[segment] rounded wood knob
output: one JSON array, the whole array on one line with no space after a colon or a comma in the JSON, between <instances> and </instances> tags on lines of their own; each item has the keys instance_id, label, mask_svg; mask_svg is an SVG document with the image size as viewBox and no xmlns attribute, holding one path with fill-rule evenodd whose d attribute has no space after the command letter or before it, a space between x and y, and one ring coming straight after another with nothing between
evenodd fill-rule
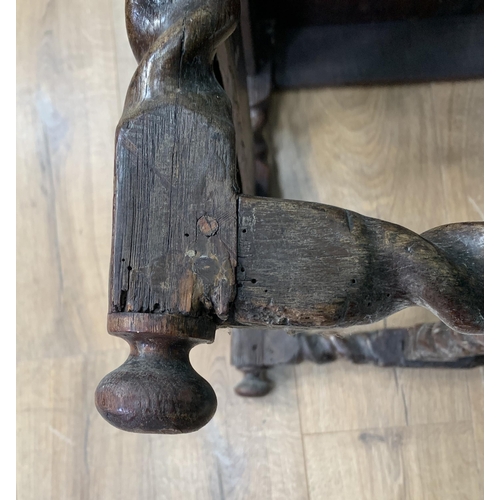
<instances>
[{"instance_id":1,"label":"rounded wood knob","mask_svg":"<svg viewBox=\"0 0 500 500\"><path fill-rule=\"evenodd\" d=\"M130 343L131 353L127 360L118 368L104 377L96 389L95 402L98 411L109 423L123 430L132 432L172 434L193 432L205 425L214 415L217 405L216 396L210 384L195 371L189 362L189 352L194 345L194 341L163 337L145 337L141 333L124 338Z\"/></svg>"}]
</instances>

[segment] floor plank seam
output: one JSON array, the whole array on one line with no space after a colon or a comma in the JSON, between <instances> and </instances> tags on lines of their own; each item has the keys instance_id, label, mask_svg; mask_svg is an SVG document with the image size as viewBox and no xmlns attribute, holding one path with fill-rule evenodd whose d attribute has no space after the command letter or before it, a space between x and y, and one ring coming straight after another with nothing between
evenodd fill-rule
<instances>
[{"instance_id":1,"label":"floor plank seam","mask_svg":"<svg viewBox=\"0 0 500 500\"><path fill-rule=\"evenodd\" d=\"M302 426L302 422L300 405L298 388L296 368L294 365L293 369L295 388L295 392L298 412L299 426L301 436L302 456L303 458L304 472L306 479L307 499L310 500L310 484L308 476L306 456L305 455L305 451L304 434Z\"/></svg>"}]
</instances>

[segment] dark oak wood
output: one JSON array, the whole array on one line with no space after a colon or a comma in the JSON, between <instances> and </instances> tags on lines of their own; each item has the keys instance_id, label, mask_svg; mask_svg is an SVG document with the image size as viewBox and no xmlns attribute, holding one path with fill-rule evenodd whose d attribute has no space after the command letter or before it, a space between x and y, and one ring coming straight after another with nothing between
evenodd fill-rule
<instances>
[{"instance_id":1,"label":"dark oak wood","mask_svg":"<svg viewBox=\"0 0 500 500\"><path fill-rule=\"evenodd\" d=\"M232 116L235 129L237 158L238 158L238 169L242 191L246 194L255 194L255 162L249 98L247 86L247 74L245 62L245 52L243 47L242 30L240 23L231 36L218 48L217 57L224 87L232 105Z\"/></svg>"},{"instance_id":2,"label":"dark oak wood","mask_svg":"<svg viewBox=\"0 0 500 500\"><path fill-rule=\"evenodd\" d=\"M441 323L426 323L411 328L385 329L340 336L334 334L312 335L302 332L292 336L281 330L250 330L244 335L232 338L231 351L231 363L244 373L244 379L234 388L238 395L248 397L260 397L266 395L273 387L272 381L268 379L266 369L282 364L296 364L306 361L322 364L345 358L355 363L369 363L385 367L393 366L417 368L471 368L484 365L484 335L465 335L455 332Z\"/></svg>"},{"instance_id":3,"label":"dark oak wood","mask_svg":"<svg viewBox=\"0 0 500 500\"><path fill-rule=\"evenodd\" d=\"M206 424L216 410L216 397L210 385L194 371L189 362L189 349L201 342L213 342L216 327L314 329L371 323L413 304L433 310L448 327L460 333L480 333L483 329L483 223L452 224L418 235L405 228L339 208L311 203L238 196L236 161L238 155L246 192L252 191L249 125L240 32L225 43L239 21L237 0L208 0L204 2L127 0L127 30L138 65L130 85L116 136L115 176L108 330L130 343L130 355L123 365L102 379L96 391L95 403L102 416L115 426L127 431L163 433L191 432ZM223 90L213 74L212 61L218 47L224 84L231 98ZM261 381L258 391L265 392L270 387L263 373L247 367L252 377ZM268 78L250 91L250 105L265 102L254 98L270 82ZM256 65L255 83L263 66Z\"/></svg>"},{"instance_id":4,"label":"dark oak wood","mask_svg":"<svg viewBox=\"0 0 500 500\"><path fill-rule=\"evenodd\" d=\"M255 174L256 186L255 193L259 196L269 196L271 187L271 170L268 160L268 146L263 134L264 128L267 122L272 86L271 64L270 60L258 73L248 76L248 80L251 122L253 133L255 160Z\"/></svg>"},{"instance_id":5,"label":"dark oak wood","mask_svg":"<svg viewBox=\"0 0 500 500\"><path fill-rule=\"evenodd\" d=\"M356 0L294 0L293 8L290 8L290 3L285 0L256 0L253 5L257 19L262 15L274 16L281 26L295 27L311 25L367 23L412 19L420 19L453 15L464 15L483 13L485 4L482 0L380 0L376 1Z\"/></svg>"},{"instance_id":6,"label":"dark oak wood","mask_svg":"<svg viewBox=\"0 0 500 500\"><path fill-rule=\"evenodd\" d=\"M378 84L444 80L456 80L470 78L482 78L484 74L484 21L482 15L465 16L359 24L316 26L307 26L277 30L276 37L276 48L273 55L274 67L274 82L277 87L284 89L306 87L358 84Z\"/></svg>"},{"instance_id":7,"label":"dark oak wood","mask_svg":"<svg viewBox=\"0 0 500 500\"><path fill-rule=\"evenodd\" d=\"M297 364L307 360L320 364L341 359L347 359L356 363L371 363L382 366L419 367L423 366L456 368L477 366L483 364L484 348L484 335L463 335L452 330L442 323L426 323L407 328L392 328L356 333L344 336L333 333L326 333L322 335L312 335L302 332L292 335L287 334L282 330L249 330L246 336L247 346L241 343L233 344L232 363L240 369L245 368L270 367L282 364Z\"/></svg>"},{"instance_id":8,"label":"dark oak wood","mask_svg":"<svg viewBox=\"0 0 500 500\"><path fill-rule=\"evenodd\" d=\"M352 233L356 214L315 204L285 201L282 205L277 199L274 206L240 209L239 279L249 277L239 282L239 301L251 296L252 322L262 325L275 323L289 325L297 321L302 324L325 320L340 326L344 319L334 318L335 310L348 311L347 302L359 318L349 318L350 324L376 321L378 312L365 310L372 304L394 301L395 309L409 304L404 287L413 288L419 279L419 270L431 273L428 287L433 280L442 282L440 258L432 264L432 255L422 255L413 262L404 262L408 248L415 247L415 241L400 252L410 234L403 228L372 219L374 232L356 236L351 245L341 236L342 231ZM462 368L477 366L483 363L484 346L482 335L463 335L441 324L427 324L413 329L390 329L341 337L300 332L292 336L282 331L264 330L236 330L232 337L232 363L245 374L235 389L240 396L265 396L272 388L272 382L267 376L267 369L278 364L293 364L305 359L319 363L336 360L339 356L358 362L370 362L383 366L430 367L440 366ZM425 242L446 253L446 261L457 270L466 267L473 279L469 295L480 298L479 324L482 319L484 260L482 223L464 223L439 227L424 233ZM370 265L365 272L357 270L355 279L342 274L353 271L359 250L367 250L370 255L361 259ZM338 232L331 241L325 233L336 227ZM412 269L409 274L393 273L400 265L406 270ZM387 238L386 229L392 230L393 248ZM343 249L338 253L334 245L343 240ZM240 206L246 202L260 204L255 200L240 199ZM360 284L360 274L368 281L368 286ZM456 283L452 271L448 278L454 287ZM259 241L252 241L256 225ZM444 307L455 308L455 298ZM253 274L254 258L259 269ZM376 242L380 237L385 241L379 247ZM286 305L279 301L283 296L287 296ZM281 311L280 317L272 316L275 311ZM316 211L328 213L326 219ZM335 269L333 278L329 269ZM363 319L363 309L368 315Z\"/></svg>"},{"instance_id":9,"label":"dark oak wood","mask_svg":"<svg viewBox=\"0 0 500 500\"><path fill-rule=\"evenodd\" d=\"M137 0L128 2L128 28L132 48L140 64L130 85L122 118L117 128L113 249L111 268L111 297L110 312L130 312L180 314L194 316L213 313L223 319L227 317L230 303L234 296L234 273L236 218L236 185L234 137L230 101L215 80L211 69L214 47L224 40L236 26L237 8L229 1L214 1L210 15L201 6L191 13L182 2L158 5ZM218 227L206 233L203 224L207 217Z\"/></svg>"},{"instance_id":10,"label":"dark oak wood","mask_svg":"<svg viewBox=\"0 0 500 500\"><path fill-rule=\"evenodd\" d=\"M341 327L372 323L412 305L422 306L432 311L450 328L463 333L482 333L484 325L483 310L483 222L445 225L420 235L395 224L362 216L347 210L313 203L262 198L240 197L238 215L238 292L235 304L235 321L253 326L316 328L332 326Z\"/></svg>"},{"instance_id":11,"label":"dark oak wood","mask_svg":"<svg viewBox=\"0 0 500 500\"><path fill-rule=\"evenodd\" d=\"M193 369L189 360L189 351L198 343L203 341L213 341L214 325L194 319L173 316L169 318L163 317L162 325L156 334L144 332L152 328L145 327L136 333L130 332L122 333L126 326L111 317L111 324L119 326L119 331L115 333L128 342L130 346L130 354L127 360L118 368L106 376L100 383L96 393L96 406L103 417L110 423L123 430L141 433L155 433L168 434L192 432L197 430L211 419L215 412L217 405L216 396L210 384ZM139 322L133 321L134 329L145 320L142 317ZM184 340L180 332L187 332ZM211 330L213 336L208 335Z\"/></svg>"},{"instance_id":12,"label":"dark oak wood","mask_svg":"<svg viewBox=\"0 0 500 500\"><path fill-rule=\"evenodd\" d=\"M300 332L293 335L281 330L266 330L254 329L247 331L240 329L234 330L231 341L231 363L244 373L244 378L235 388L237 395L249 397L257 397L267 395L274 385L267 375L267 369L279 364L293 364L306 360L320 363L333 361L342 356L356 362L370 362L382 366L468 368L483 364L484 342L482 335L465 335L455 332L440 322L407 329L389 329L366 333L357 333L344 336ZM458 267L465 265L479 278L479 293L482 293L484 269L482 229L476 234L471 224L455 224L428 231L424 234L425 238L446 252L448 260ZM277 250L268 259L277 258L281 250L280 242L276 244L276 235L270 236L270 243ZM317 245L311 254L309 265L314 268L314 253L320 249ZM286 273L277 261L278 273ZM293 289L304 290L308 285L304 284ZM295 262L287 259L288 264ZM242 234L240 241L245 241ZM319 224L322 230L326 227Z\"/></svg>"},{"instance_id":13,"label":"dark oak wood","mask_svg":"<svg viewBox=\"0 0 500 500\"><path fill-rule=\"evenodd\" d=\"M236 265L236 152L230 100L215 79L212 63L216 48L235 30L238 18L238 2L231 0L211 0L208 4L180 1L169 3L144 0L127 0L127 28L131 46L139 65L132 79L116 135L115 180L112 253L110 279L109 332L124 338L131 345L131 354L124 364L102 380L96 392L96 407L110 423L125 430L167 433L193 431L205 424L215 412L216 400L212 389L189 365L188 351L199 341L213 341L215 322L227 319L236 289L234 269Z\"/></svg>"}]
</instances>

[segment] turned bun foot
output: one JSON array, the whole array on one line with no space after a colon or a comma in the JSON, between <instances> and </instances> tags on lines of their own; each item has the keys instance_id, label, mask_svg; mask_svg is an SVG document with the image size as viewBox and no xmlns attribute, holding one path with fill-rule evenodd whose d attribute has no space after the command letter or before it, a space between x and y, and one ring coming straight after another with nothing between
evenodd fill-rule
<instances>
[{"instance_id":1,"label":"turned bun foot","mask_svg":"<svg viewBox=\"0 0 500 500\"><path fill-rule=\"evenodd\" d=\"M172 434L194 432L210 421L216 410L217 404L216 396L210 384L193 369L189 360L189 352L193 345L193 341L174 339L163 337L148 337L138 334L130 338L126 338L131 348L130 355L124 364L103 378L97 388L95 395L95 403L99 412L109 423L122 430L141 433L149 433Z\"/></svg>"},{"instance_id":2,"label":"turned bun foot","mask_svg":"<svg viewBox=\"0 0 500 500\"><path fill-rule=\"evenodd\" d=\"M239 395L245 397L261 397L267 395L273 387L272 381L267 378L267 368L252 368L247 368L249 369L241 368L239 369L244 372L244 378L235 388L235 392Z\"/></svg>"}]
</instances>

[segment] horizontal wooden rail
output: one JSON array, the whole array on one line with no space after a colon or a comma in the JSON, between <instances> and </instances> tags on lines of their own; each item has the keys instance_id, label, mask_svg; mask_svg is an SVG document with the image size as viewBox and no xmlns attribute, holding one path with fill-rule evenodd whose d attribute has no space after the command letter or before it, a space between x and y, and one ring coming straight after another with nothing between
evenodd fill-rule
<instances>
[{"instance_id":1,"label":"horizontal wooden rail","mask_svg":"<svg viewBox=\"0 0 500 500\"><path fill-rule=\"evenodd\" d=\"M314 203L264 198L241 197L239 204L237 292L234 317L239 324L273 327L345 327L376 322L400 310L413 305L425 307L434 313L453 330L464 333L483 333L483 295L484 225L481 221L446 225L419 235L399 225L363 216L348 210Z\"/></svg>"}]
</instances>

